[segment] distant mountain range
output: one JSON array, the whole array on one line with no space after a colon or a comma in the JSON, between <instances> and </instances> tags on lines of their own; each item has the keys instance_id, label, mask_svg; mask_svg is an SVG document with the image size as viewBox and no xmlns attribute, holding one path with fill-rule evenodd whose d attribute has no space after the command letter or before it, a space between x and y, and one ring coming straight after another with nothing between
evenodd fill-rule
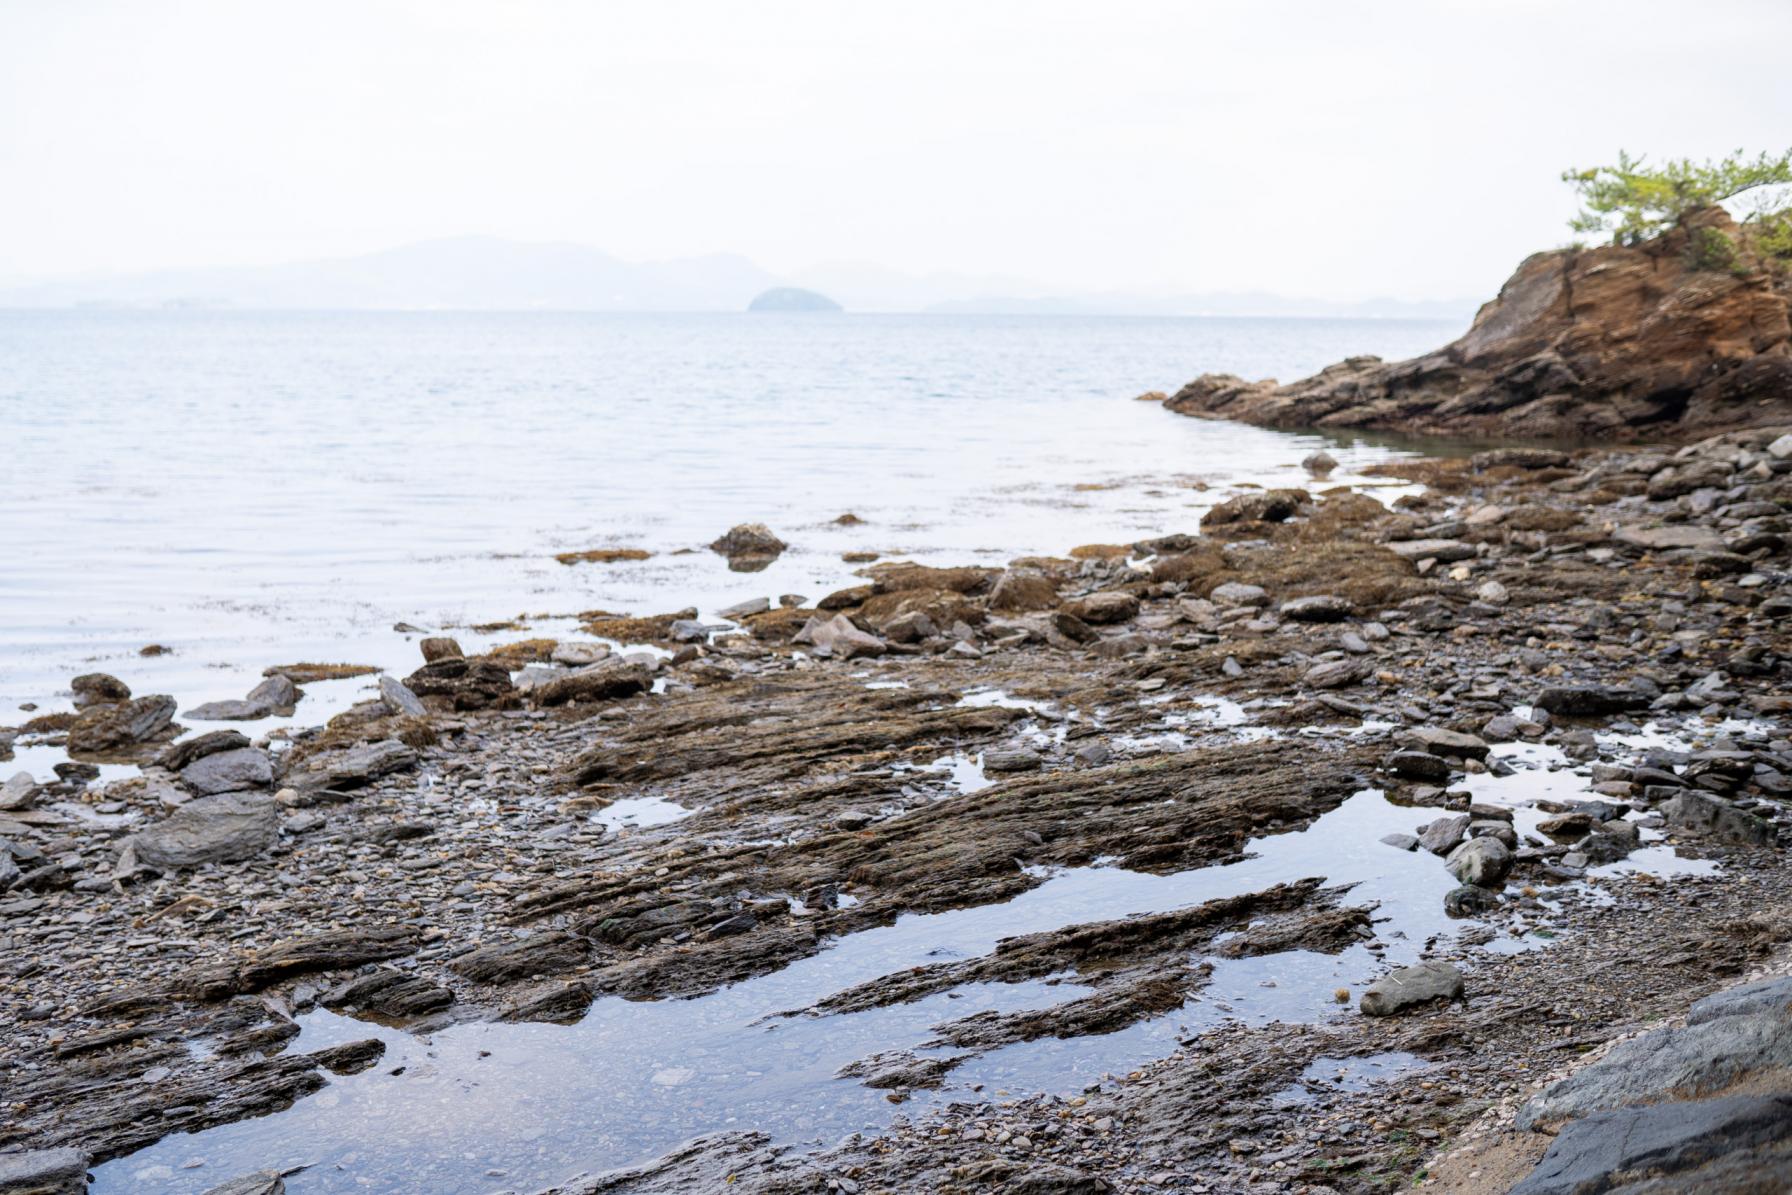
<instances>
[{"instance_id":1,"label":"distant mountain range","mask_svg":"<svg viewBox=\"0 0 1792 1195\"><path fill-rule=\"evenodd\" d=\"M789 276L775 275L741 256L725 254L634 264L579 244L518 242L494 237L472 236L427 241L366 255L277 265L182 269L52 280L0 288L0 308L59 308L82 306L145 308L560 310L623 312L744 311L754 297L772 288L797 286L822 293L851 311L983 314L1241 315L1464 319L1475 311L1470 301L1406 302L1392 300L1338 303L1255 293L1165 295L1065 293L1024 279L947 274L914 275L863 263L824 265Z\"/></svg>"}]
</instances>

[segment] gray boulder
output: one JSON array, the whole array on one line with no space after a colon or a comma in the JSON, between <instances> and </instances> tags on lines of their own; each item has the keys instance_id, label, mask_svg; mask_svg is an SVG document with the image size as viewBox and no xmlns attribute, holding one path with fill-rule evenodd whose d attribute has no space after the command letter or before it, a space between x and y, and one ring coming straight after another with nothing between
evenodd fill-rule
<instances>
[{"instance_id":1,"label":"gray boulder","mask_svg":"<svg viewBox=\"0 0 1792 1195\"><path fill-rule=\"evenodd\" d=\"M0 1195L83 1195L87 1188L86 1175L91 1160L88 1154L79 1149L64 1148L7 1153L0 1153Z\"/></svg>"},{"instance_id":2,"label":"gray boulder","mask_svg":"<svg viewBox=\"0 0 1792 1195\"><path fill-rule=\"evenodd\" d=\"M169 695L150 695L125 702L91 706L79 715L68 732L67 749L70 753L101 753L130 747L162 737L170 730L177 707L176 699Z\"/></svg>"},{"instance_id":3,"label":"gray boulder","mask_svg":"<svg viewBox=\"0 0 1792 1195\"><path fill-rule=\"evenodd\" d=\"M413 767L417 762L416 752L398 740L389 739L322 752L306 760L286 776L286 782L297 789L308 791L327 789L351 789L363 786L384 775Z\"/></svg>"},{"instance_id":4,"label":"gray boulder","mask_svg":"<svg viewBox=\"0 0 1792 1195\"><path fill-rule=\"evenodd\" d=\"M1447 963L1431 961L1400 969L1372 983L1365 991L1359 1003L1360 1011L1367 1016L1386 1016L1439 1000L1455 1000L1462 996L1464 989L1463 976L1457 968Z\"/></svg>"},{"instance_id":5,"label":"gray boulder","mask_svg":"<svg viewBox=\"0 0 1792 1195\"><path fill-rule=\"evenodd\" d=\"M1282 604L1280 611L1283 617L1297 621L1323 623L1342 621L1350 616L1354 607L1346 598L1330 595L1313 595L1293 599Z\"/></svg>"},{"instance_id":6,"label":"gray boulder","mask_svg":"<svg viewBox=\"0 0 1792 1195\"><path fill-rule=\"evenodd\" d=\"M266 752L251 746L204 755L185 767L180 774L182 782L197 793L208 795L267 787L273 780L272 762Z\"/></svg>"},{"instance_id":7,"label":"gray boulder","mask_svg":"<svg viewBox=\"0 0 1792 1195\"><path fill-rule=\"evenodd\" d=\"M1609 1191L1682 1192L1740 1190L1764 1192L1788 1190L1782 1181L1792 1177L1792 1160L1779 1151L1772 1165L1781 1181L1774 1180L1759 1161L1739 1169L1750 1177L1746 1185L1734 1185L1709 1171L1698 1177L1707 1165L1716 1161L1726 1173L1738 1169L1727 1165L1756 1150L1792 1139L1792 1094L1738 1096L1601 1112L1566 1125L1532 1173L1510 1190L1510 1195L1596 1195ZM1645 1177L1656 1180L1641 1189L1630 1184Z\"/></svg>"},{"instance_id":8,"label":"gray boulder","mask_svg":"<svg viewBox=\"0 0 1792 1195\"><path fill-rule=\"evenodd\" d=\"M278 804L267 794L234 792L201 797L183 806L168 817L131 837L138 860L161 871L250 858L273 845L278 840Z\"/></svg>"},{"instance_id":9,"label":"gray boulder","mask_svg":"<svg viewBox=\"0 0 1792 1195\"><path fill-rule=\"evenodd\" d=\"M544 706L625 698L645 691L652 686L652 676L647 667L621 659L610 659L565 674L541 684L533 690L537 702Z\"/></svg>"},{"instance_id":10,"label":"gray boulder","mask_svg":"<svg viewBox=\"0 0 1792 1195\"><path fill-rule=\"evenodd\" d=\"M389 675L382 674L379 679L379 689L381 701L391 714L412 717L426 717L428 713L420 698L401 681Z\"/></svg>"},{"instance_id":11,"label":"gray boulder","mask_svg":"<svg viewBox=\"0 0 1792 1195\"><path fill-rule=\"evenodd\" d=\"M1236 608L1241 607L1254 608L1268 604L1268 595L1266 590L1260 586L1239 582L1225 582L1215 587L1208 595L1208 599L1217 605Z\"/></svg>"},{"instance_id":12,"label":"gray boulder","mask_svg":"<svg viewBox=\"0 0 1792 1195\"><path fill-rule=\"evenodd\" d=\"M1490 889L1498 889L1513 868L1514 856L1511 850L1496 837L1481 837L1468 840L1456 848L1446 859L1446 867L1455 878L1462 883Z\"/></svg>"},{"instance_id":13,"label":"gray boulder","mask_svg":"<svg viewBox=\"0 0 1792 1195\"><path fill-rule=\"evenodd\" d=\"M38 787L35 778L26 770L17 773L0 786L0 810L12 811L27 808L34 800Z\"/></svg>"},{"instance_id":14,"label":"gray boulder","mask_svg":"<svg viewBox=\"0 0 1792 1195\"><path fill-rule=\"evenodd\" d=\"M1775 840L1775 832L1771 824L1719 798L1698 790L1686 789L1661 805L1660 811L1669 826L1681 831L1735 845L1771 845Z\"/></svg>"}]
</instances>

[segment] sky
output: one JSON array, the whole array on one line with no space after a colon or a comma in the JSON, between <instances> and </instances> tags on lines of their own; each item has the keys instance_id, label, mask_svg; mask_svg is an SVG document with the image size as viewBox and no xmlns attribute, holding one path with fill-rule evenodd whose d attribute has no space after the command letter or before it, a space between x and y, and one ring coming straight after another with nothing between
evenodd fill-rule
<instances>
[{"instance_id":1,"label":"sky","mask_svg":"<svg viewBox=\"0 0 1792 1195\"><path fill-rule=\"evenodd\" d=\"M471 234L583 243L632 261L737 252L780 274L832 261L1038 279L1069 290L1163 292L1259 290L1331 300L1488 296L1526 253L1565 242L1574 202L1560 171L1610 161L1618 151L1698 157L1792 145L1792 89L1784 65L1792 30L1789 0L1396 0L1239 0L1235 3L1011 0L563 2L559 0L0 0L0 283L177 266L259 264L363 253L427 238Z\"/></svg>"}]
</instances>

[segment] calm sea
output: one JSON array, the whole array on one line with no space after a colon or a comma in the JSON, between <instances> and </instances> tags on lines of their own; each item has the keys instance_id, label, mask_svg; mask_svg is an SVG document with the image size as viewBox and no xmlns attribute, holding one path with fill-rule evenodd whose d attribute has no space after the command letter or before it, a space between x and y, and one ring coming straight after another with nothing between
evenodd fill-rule
<instances>
[{"instance_id":1,"label":"calm sea","mask_svg":"<svg viewBox=\"0 0 1792 1195\"><path fill-rule=\"evenodd\" d=\"M412 669L415 639L393 627L453 628L529 615L558 632L567 614L599 608L643 614L795 592L812 598L856 580L841 553L866 550L933 562L989 562L1195 527L1216 486L1299 479L1298 459L1323 443L1351 469L1389 455L1390 447L1184 419L1130 399L1210 370L1292 379L1351 353L1409 356L1445 342L1460 329L1436 322L1018 317L487 314L2 312L0 328L0 723L16 722L19 703L66 709L66 678L96 668L188 703L243 694L269 664L321 658ZM701 545L744 521L767 522L793 549L764 573L735 574ZM609 545L654 552L645 562L565 567L553 553ZM174 649L158 659L137 654L152 642Z\"/></svg>"}]
</instances>

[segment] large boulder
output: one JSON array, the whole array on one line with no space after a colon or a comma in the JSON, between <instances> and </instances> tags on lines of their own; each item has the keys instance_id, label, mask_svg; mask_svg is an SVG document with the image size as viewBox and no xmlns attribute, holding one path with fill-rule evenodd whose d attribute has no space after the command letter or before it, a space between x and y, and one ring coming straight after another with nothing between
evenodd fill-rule
<instances>
[{"instance_id":1,"label":"large boulder","mask_svg":"<svg viewBox=\"0 0 1792 1195\"><path fill-rule=\"evenodd\" d=\"M251 747L240 748L206 754L186 766L180 774L183 783L197 793L204 795L233 792L267 787L274 779L271 761L266 751Z\"/></svg>"},{"instance_id":2,"label":"large boulder","mask_svg":"<svg viewBox=\"0 0 1792 1195\"><path fill-rule=\"evenodd\" d=\"M1460 998L1464 990L1463 976L1457 968L1447 963L1431 961L1400 969L1372 983L1365 991L1359 1002L1360 1011L1367 1016L1387 1016L1440 1000L1448 1001Z\"/></svg>"},{"instance_id":3,"label":"large boulder","mask_svg":"<svg viewBox=\"0 0 1792 1195\"><path fill-rule=\"evenodd\" d=\"M385 775L414 767L418 758L414 750L393 738L346 747L329 749L305 759L290 770L285 778L287 784L303 792L328 789L347 790L364 786Z\"/></svg>"},{"instance_id":4,"label":"large boulder","mask_svg":"<svg viewBox=\"0 0 1792 1195\"><path fill-rule=\"evenodd\" d=\"M536 688L534 696L538 704L548 706L619 699L646 691L652 684L652 675L645 666L613 658L584 667L547 681Z\"/></svg>"},{"instance_id":5,"label":"large boulder","mask_svg":"<svg viewBox=\"0 0 1792 1195\"><path fill-rule=\"evenodd\" d=\"M198 798L182 806L168 817L131 837L138 861L162 871L208 864L248 859L273 846L279 835L279 807L272 796L262 793L230 792Z\"/></svg>"},{"instance_id":6,"label":"large boulder","mask_svg":"<svg viewBox=\"0 0 1792 1195\"><path fill-rule=\"evenodd\" d=\"M1094 593L1064 603L1064 610L1085 623L1093 625L1109 625L1129 621L1139 614L1140 602L1133 594L1120 590L1111 590Z\"/></svg>"},{"instance_id":7,"label":"large boulder","mask_svg":"<svg viewBox=\"0 0 1792 1195\"><path fill-rule=\"evenodd\" d=\"M1058 590L1051 580L1037 570L1023 569L1009 569L998 578L989 594L988 609L994 613L1011 614L1034 612L1054 609L1061 603Z\"/></svg>"},{"instance_id":8,"label":"large boulder","mask_svg":"<svg viewBox=\"0 0 1792 1195\"><path fill-rule=\"evenodd\" d=\"M1485 836L1470 839L1455 848L1446 859L1446 868L1461 883L1491 889L1500 888L1515 862L1513 852L1497 837Z\"/></svg>"},{"instance_id":9,"label":"large boulder","mask_svg":"<svg viewBox=\"0 0 1792 1195\"><path fill-rule=\"evenodd\" d=\"M1557 249L1527 258L1460 339L1428 355L1392 364L1371 356L1353 357L1289 385L1209 374L1192 381L1163 404L1173 412L1281 427L1358 427L1413 433L1566 440L1695 439L1727 430L1792 423L1792 294L1768 271L1735 272L1701 267L1691 245L1715 237L1735 243L1751 236L1718 207L1691 212L1677 227L1641 245Z\"/></svg>"},{"instance_id":10,"label":"large boulder","mask_svg":"<svg viewBox=\"0 0 1792 1195\"><path fill-rule=\"evenodd\" d=\"M794 642L810 644L823 653L845 660L884 654L888 649L883 640L859 629L845 614L836 614L830 619L811 618L793 639Z\"/></svg>"},{"instance_id":11,"label":"large boulder","mask_svg":"<svg viewBox=\"0 0 1792 1195\"><path fill-rule=\"evenodd\" d=\"M480 658L469 659L459 656L444 656L426 664L405 679L405 687L416 696L426 700L433 699L453 710L472 710L513 705L518 696L507 667L497 661Z\"/></svg>"},{"instance_id":12,"label":"large boulder","mask_svg":"<svg viewBox=\"0 0 1792 1195\"><path fill-rule=\"evenodd\" d=\"M151 695L128 701L90 706L78 716L68 732L67 749L70 753L102 753L119 750L167 737L171 731L178 702L171 695Z\"/></svg>"}]
</instances>

